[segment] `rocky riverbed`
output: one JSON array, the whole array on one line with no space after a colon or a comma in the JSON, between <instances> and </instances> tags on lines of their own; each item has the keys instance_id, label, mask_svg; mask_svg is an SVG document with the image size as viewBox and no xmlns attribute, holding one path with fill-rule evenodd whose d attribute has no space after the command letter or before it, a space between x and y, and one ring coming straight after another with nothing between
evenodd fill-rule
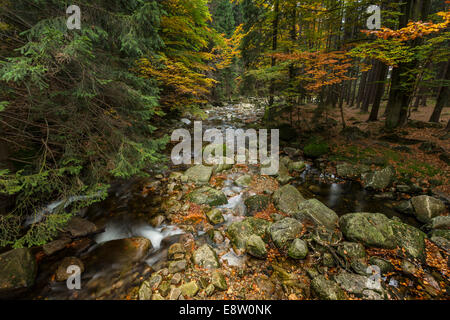
<instances>
[{"instance_id":1,"label":"rocky riverbed","mask_svg":"<svg viewBox=\"0 0 450 320\"><path fill-rule=\"evenodd\" d=\"M423 193L419 186L398 182L394 167L358 165L342 162L334 166L300 148L284 145L280 160L281 166L279 176L261 176L259 165L175 166L147 180L130 181L116 187L108 200L91 208L71 221L58 239L41 247L11 250L0 255L0 294L6 297L41 299L139 299L143 300L216 299L447 299L449 290L448 255L450 248L450 217L445 199ZM261 118L262 112L250 104L239 104L211 110L206 124L221 129L246 127ZM68 276L66 270L68 265L79 265L81 272L81 290L68 290L66 284ZM189 127L192 121L184 118L179 125Z\"/></svg>"}]
</instances>

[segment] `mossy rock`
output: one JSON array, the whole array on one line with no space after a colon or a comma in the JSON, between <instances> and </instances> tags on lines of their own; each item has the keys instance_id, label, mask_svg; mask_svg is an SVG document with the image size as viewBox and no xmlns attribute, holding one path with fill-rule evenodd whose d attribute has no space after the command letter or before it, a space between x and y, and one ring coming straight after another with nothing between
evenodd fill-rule
<instances>
[{"instance_id":1,"label":"mossy rock","mask_svg":"<svg viewBox=\"0 0 450 320\"><path fill-rule=\"evenodd\" d=\"M270 203L270 199L268 196L260 195L256 195L250 197L246 199L244 203L245 203L247 210L247 215L252 215L258 212L260 212L264 210L268 207Z\"/></svg>"}]
</instances>

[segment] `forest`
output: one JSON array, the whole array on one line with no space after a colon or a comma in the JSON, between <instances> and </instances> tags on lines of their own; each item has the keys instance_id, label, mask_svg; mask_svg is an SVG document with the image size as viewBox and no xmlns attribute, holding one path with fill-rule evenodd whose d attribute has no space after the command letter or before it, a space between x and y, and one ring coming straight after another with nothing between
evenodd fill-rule
<instances>
[{"instance_id":1,"label":"forest","mask_svg":"<svg viewBox=\"0 0 450 320\"><path fill-rule=\"evenodd\" d=\"M450 0L96 0L0 0L0 299L63 300L74 299L169 300L449 300L450 206ZM172 133L179 128L191 133L198 122L206 129L278 130L279 142L279 171L273 176L259 173L271 163L249 161L250 146L245 149L246 164L230 162L229 141L201 145L200 158L211 145L218 155L219 163L175 164L171 152L175 145Z\"/></svg>"}]
</instances>

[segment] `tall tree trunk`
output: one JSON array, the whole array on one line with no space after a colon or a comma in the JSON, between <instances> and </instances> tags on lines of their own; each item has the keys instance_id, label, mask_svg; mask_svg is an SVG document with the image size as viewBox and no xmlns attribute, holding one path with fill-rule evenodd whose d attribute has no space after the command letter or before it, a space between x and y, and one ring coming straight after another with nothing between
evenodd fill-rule
<instances>
[{"instance_id":1,"label":"tall tree trunk","mask_svg":"<svg viewBox=\"0 0 450 320\"><path fill-rule=\"evenodd\" d=\"M358 93L358 97L356 103L356 108L359 109L363 99L368 75L368 72L364 72L362 75Z\"/></svg>"},{"instance_id":2,"label":"tall tree trunk","mask_svg":"<svg viewBox=\"0 0 450 320\"><path fill-rule=\"evenodd\" d=\"M277 50L278 46L278 36L279 14L279 0L275 0L274 11L274 16L272 28L273 29L272 40L272 49L274 53ZM272 117L271 113L273 113L271 109L274 103L275 85L275 81L273 78L270 82L269 106L268 110L266 110L266 114L265 116L266 120L270 120ZM276 58L272 56L271 66L274 67L276 66Z\"/></svg>"},{"instance_id":3,"label":"tall tree trunk","mask_svg":"<svg viewBox=\"0 0 450 320\"><path fill-rule=\"evenodd\" d=\"M448 82L450 79L450 70L449 63L447 63L447 65L445 75L443 79L442 80L443 85L441 87L433 113L429 121L432 122L439 122L442 111L444 107L448 107L449 106L450 94L448 85L444 82Z\"/></svg>"},{"instance_id":4,"label":"tall tree trunk","mask_svg":"<svg viewBox=\"0 0 450 320\"><path fill-rule=\"evenodd\" d=\"M374 63L366 84L366 89L364 93L364 97L362 106L361 107L361 111L364 112L368 112L370 103L371 103L376 87L374 82L375 82L378 76L378 70L379 72L378 64Z\"/></svg>"},{"instance_id":5,"label":"tall tree trunk","mask_svg":"<svg viewBox=\"0 0 450 320\"><path fill-rule=\"evenodd\" d=\"M374 85L376 86L375 99L368 121L377 121L382 98L384 94L385 85L386 77L387 77L388 67L383 63L379 61L376 63L379 64L379 71L378 76L376 80L378 82Z\"/></svg>"}]
</instances>

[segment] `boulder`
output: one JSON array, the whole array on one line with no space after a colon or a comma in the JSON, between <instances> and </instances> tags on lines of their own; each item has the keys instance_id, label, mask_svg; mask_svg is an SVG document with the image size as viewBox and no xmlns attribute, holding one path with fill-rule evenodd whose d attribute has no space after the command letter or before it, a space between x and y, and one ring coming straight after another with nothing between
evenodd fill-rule
<instances>
[{"instance_id":1,"label":"boulder","mask_svg":"<svg viewBox=\"0 0 450 320\"><path fill-rule=\"evenodd\" d=\"M374 256L369 258L369 264L372 266L377 266L380 270L381 274L385 274L393 271L394 270L394 266L392 265L390 261Z\"/></svg>"},{"instance_id":2,"label":"boulder","mask_svg":"<svg viewBox=\"0 0 450 320\"><path fill-rule=\"evenodd\" d=\"M209 222L214 225L220 224L224 222L225 220L220 209L215 209L208 211L206 214L207 217Z\"/></svg>"},{"instance_id":3,"label":"boulder","mask_svg":"<svg viewBox=\"0 0 450 320\"><path fill-rule=\"evenodd\" d=\"M338 251L338 254L342 256L342 257L351 261L357 259L365 258L366 257L366 253L364 247L364 246L359 243L353 242L343 242L338 248L337 253Z\"/></svg>"},{"instance_id":4,"label":"boulder","mask_svg":"<svg viewBox=\"0 0 450 320\"><path fill-rule=\"evenodd\" d=\"M283 212L292 216L299 211L299 207L302 202L306 200L304 198L301 194L294 186L290 185L285 185L276 191L273 196L273 200L277 208Z\"/></svg>"},{"instance_id":5,"label":"boulder","mask_svg":"<svg viewBox=\"0 0 450 320\"><path fill-rule=\"evenodd\" d=\"M293 216L299 220L301 220L305 217L313 222L317 225L322 225L329 229L333 229L337 226L339 219L338 215L332 210L316 199L311 199L301 202L298 206L298 211Z\"/></svg>"},{"instance_id":6,"label":"boulder","mask_svg":"<svg viewBox=\"0 0 450 320\"><path fill-rule=\"evenodd\" d=\"M368 300L383 300L384 295L384 291L381 285L381 282L377 283L371 280L369 277L350 273L342 271L333 278L339 284L342 289L359 297Z\"/></svg>"},{"instance_id":7,"label":"boulder","mask_svg":"<svg viewBox=\"0 0 450 320\"><path fill-rule=\"evenodd\" d=\"M305 259L308 253L308 247L306 242L300 239L296 239L290 244L288 252L288 256L294 259L300 260Z\"/></svg>"},{"instance_id":8,"label":"boulder","mask_svg":"<svg viewBox=\"0 0 450 320\"><path fill-rule=\"evenodd\" d=\"M323 275L317 275L311 282L311 289L319 299L326 300L345 300L346 296L343 290L339 286L338 284L330 280L327 280Z\"/></svg>"},{"instance_id":9,"label":"boulder","mask_svg":"<svg viewBox=\"0 0 450 320\"><path fill-rule=\"evenodd\" d=\"M252 177L249 175L244 175L242 176L241 176L235 180L235 184L238 186L242 187L246 187L250 185L252 180Z\"/></svg>"},{"instance_id":10,"label":"boulder","mask_svg":"<svg viewBox=\"0 0 450 320\"><path fill-rule=\"evenodd\" d=\"M428 222L433 218L439 215L445 211L445 205L441 200L425 195L414 197L411 200L412 206L413 204L415 214L418 220L424 223Z\"/></svg>"},{"instance_id":11,"label":"boulder","mask_svg":"<svg viewBox=\"0 0 450 320\"><path fill-rule=\"evenodd\" d=\"M382 190L390 186L394 180L396 173L395 169L391 166L384 168L384 169L369 173L362 174L362 182L364 187L368 189Z\"/></svg>"},{"instance_id":12,"label":"boulder","mask_svg":"<svg viewBox=\"0 0 450 320\"><path fill-rule=\"evenodd\" d=\"M279 168L277 177L277 181L282 185L289 183L293 178L289 173L287 166L280 162L279 164Z\"/></svg>"},{"instance_id":13,"label":"boulder","mask_svg":"<svg viewBox=\"0 0 450 320\"><path fill-rule=\"evenodd\" d=\"M210 167L202 165L197 165L195 166L190 168L186 171L184 175L186 175L190 181L196 184L201 185L207 184L209 181L213 172L213 167Z\"/></svg>"},{"instance_id":14,"label":"boulder","mask_svg":"<svg viewBox=\"0 0 450 320\"><path fill-rule=\"evenodd\" d=\"M265 259L267 256L266 244L265 243L260 236L253 234L247 239L246 244L246 252L251 255L257 258L261 259Z\"/></svg>"},{"instance_id":15,"label":"boulder","mask_svg":"<svg viewBox=\"0 0 450 320\"><path fill-rule=\"evenodd\" d=\"M173 261L169 262L168 269L170 273L177 273L182 271L186 269L187 265L187 261L185 259L181 260Z\"/></svg>"},{"instance_id":16,"label":"boulder","mask_svg":"<svg viewBox=\"0 0 450 320\"><path fill-rule=\"evenodd\" d=\"M251 217L252 218L247 218L242 221L232 223L227 229L226 233L232 244L236 249L241 250L247 249L246 248L247 239L252 235L260 236L263 240L268 240L268 229L270 226L270 222L266 221L268 220L259 219Z\"/></svg>"},{"instance_id":17,"label":"boulder","mask_svg":"<svg viewBox=\"0 0 450 320\"><path fill-rule=\"evenodd\" d=\"M431 238L436 237L444 238L445 239L449 241L450 241L450 230L441 230L435 229L437 230L433 230L430 235Z\"/></svg>"},{"instance_id":18,"label":"boulder","mask_svg":"<svg viewBox=\"0 0 450 320\"><path fill-rule=\"evenodd\" d=\"M79 217L72 217L64 228L64 231L69 232L73 238L77 238L86 236L94 233L98 230L95 224Z\"/></svg>"},{"instance_id":19,"label":"boulder","mask_svg":"<svg viewBox=\"0 0 450 320\"><path fill-rule=\"evenodd\" d=\"M194 252L193 257L193 261L196 265L207 269L211 269L218 268L220 265L217 255L213 248L208 245L209 244L205 244L202 246Z\"/></svg>"},{"instance_id":20,"label":"boulder","mask_svg":"<svg viewBox=\"0 0 450 320\"><path fill-rule=\"evenodd\" d=\"M71 243L71 239L67 238L63 238L63 239L54 240L54 241L48 243L43 246L43 250L46 255L51 255L65 248L67 244Z\"/></svg>"},{"instance_id":21,"label":"boulder","mask_svg":"<svg viewBox=\"0 0 450 320\"><path fill-rule=\"evenodd\" d=\"M4 293L8 294L14 290L18 290L31 287L34 283L37 270L37 266L35 258L31 253L29 249L24 248L20 249L15 249L7 252L0 255L0 294Z\"/></svg>"},{"instance_id":22,"label":"boulder","mask_svg":"<svg viewBox=\"0 0 450 320\"><path fill-rule=\"evenodd\" d=\"M196 281L192 281L190 282L185 284L179 287L183 296L191 298L195 296L198 292L199 291L199 287Z\"/></svg>"},{"instance_id":23,"label":"boulder","mask_svg":"<svg viewBox=\"0 0 450 320\"><path fill-rule=\"evenodd\" d=\"M450 253L450 241L444 238L437 236L433 236L429 239L439 247L446 251L449 255Z\"/></svg>"},{"instance_id":24,"label":"boulder","mask_svg":"<svg viewBox=\"0 0 450 320\"><path fill-rule=\"evenodd\" d=\"M68 268L72 266L76 266L79 267L81 273L84 272L84 266L83 262L79 259L75 257L65 257L59 265L56 271L56 281L60 282L65 281L71 276L73 275L74 271L70 271L70 274Z\"/></svg>"},{"instance_id":25,"label":"boulder","mask_svg":"<svg viewBox=\"0 0 450 320\"><path fill-rule=\"evenodd\" d=\"M288 166L289 171L302 172L305 170L306 170L306 166L305 162L301 161L297 161L299 162L291 162Z\"/></svg>"},{"instance_id":26,"label":"boulder","mask_svg":"<svg viewBox=\"0 0 450 320\"><path fill-rule=\"evenodd\" d=\"M450 230L450 216L437 216L431 220L428 226L432 229L439 229L446 230Z\"/></svg>"},{"instance_id":27,"label":"boulder","mask_svg":"<svg viewBox=\"0 0 450 320\"><path fill-rule=\"evenodd\" d=\"M223 205L228 203L227 198L224 193L220 191L207 186L195 190L187 196L188 200L194 203L201 205L218 206Z\"/></svg>"},{"instance_id":28,"label":"boulder","mask_svg":"<svg viewBox=\"0 0 450 320\"><path fill-rule=\"evenodd\" d=\"M152 294L153 294L152 287L150 286L148 281L144 281L141 285L139 289L138 294L139 300L151 300Z\"/></svg>"},{"instance_id":29,"label":"boulder","mask_svg":"<svg viewBox=\"0 0 450 320\"><path fill-rule=\"evenodd\" d=\"M218 271L214 271L212 275L211 282L212 285L218 290L223 291L227 290L228 286L224 275L222 272Z\"/></svg>"},{"instance_id":30,"label":"boulder","mask_svg":"<svg viewBox=\"0 0 450 320\"><path fill-rule=\"evenodd\" d=\"M288 245L292 241L300 236L303 230L303 226L300 222L295 219L291 218L286 218L277 222L276 222L270 226L269 231L272 239L276 246L281 249Z\"/></svg>"},{"instance_id":31,"label":"boulder","mask_svg":"<svg viewBox=\"0 0 450 320\"><path fill-rule=\"evenodd\" d=\"M337 175L343 178L350 179L355 179L360 178L362 174L369 172L370 172L370 167L363 165L354 165L347 163L341 163L336 166L337 171Z\"/></svg>"},{"instance_id":32,"label":"boulder","mask_svg":"<svg viewBox=\"0 0 450 320\"><path fill-rule=\"evenodd\" d=\"M270 203L270 199L268 196L260 195L255 195L246 199L244 202L246 206L247 210L247 215L253 215L256 213L263 211L268 207Z\"/></svg>"}]
</instances>

